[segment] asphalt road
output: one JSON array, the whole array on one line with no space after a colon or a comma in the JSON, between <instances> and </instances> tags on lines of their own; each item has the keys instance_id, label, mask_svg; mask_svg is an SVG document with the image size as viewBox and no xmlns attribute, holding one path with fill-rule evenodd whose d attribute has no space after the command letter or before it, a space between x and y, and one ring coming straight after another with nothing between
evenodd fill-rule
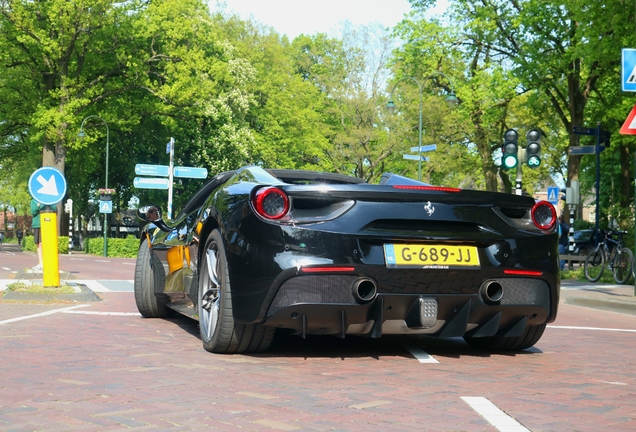
<instances>
[{"instance_id":1,"label":"asphalt road","mask_svg":"<svg viewBox=\"0 0 636 432\"><path fill-rule=\"evenodd\" d=\"M636 316L565 304L561 304L558 317L534 348L518 353L483 353L471 349L460 339L383 337L379 340L349 337L343 340L330 337L278 337L269 353L256 355L215 355L202 350L197 323L181 316L170 320L143 318L137 313L132 292L100 292L100 302L60 304L0 303L0 430L30 431L111 430L317 430L475 431L636 430L636 374L634 370ZM100 280L108 274L131 278L133 266L124 268L124 259L96 265L97 257L84 256L85 261L67 261L78 274ZM0 251L0 267L11 268L4 256Z\"/></svg>"}]
</instances>

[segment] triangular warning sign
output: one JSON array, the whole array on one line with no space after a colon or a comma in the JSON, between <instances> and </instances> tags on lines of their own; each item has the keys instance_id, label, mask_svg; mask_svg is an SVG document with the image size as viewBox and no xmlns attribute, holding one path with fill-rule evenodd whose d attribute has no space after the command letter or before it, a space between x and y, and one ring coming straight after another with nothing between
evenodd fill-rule
<instances>
[{"instance_id":1,"label":"triangular warning sign","mask_svg":"<svg viewBox=\"0 0 636 432\"><path fill-rule=\"evenodd\" d=\"M106 202L104 202L101 208L101 210L109 210L110 208L109 204Z\"/></svg>"},{"instance_id":2,"label":"triangular warning sign","mask_svg":"<svg viewBox=\"0 0 636 432\"><path fill-rule=\"evenodd\" d=\"M622 126L620 130L620 134L625 135L636 135L636 106L633 107L626 120Z\"/></svg>"},{"instance_id":3,"label":"triangular warning sign","mask_svg":"<svg viewBox=\"0 0 636 432\"><path fill-rule=\"evenodd\" d=\"M557 201L556 192L556 190L554 189L549 189L548 201L550 202Z\"/></svg>"}]
</instances>

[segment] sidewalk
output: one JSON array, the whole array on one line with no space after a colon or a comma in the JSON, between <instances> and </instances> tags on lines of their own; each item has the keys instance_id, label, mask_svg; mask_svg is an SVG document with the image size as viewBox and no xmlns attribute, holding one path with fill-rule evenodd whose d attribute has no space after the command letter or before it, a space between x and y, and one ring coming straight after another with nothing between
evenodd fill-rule
<instances>
[{"instance_id":1,"label":"sidewalk","mask_svg":"<svg viewBox=\"0 0 636 432\"><path fill-rule=\"evenodd\" d=\"M561 281L561 303L566 304L586 307L636 315L636 302L635 289L633 284L626 285L606 284L593 283L567 280L568 281Z\"/></svg>"}]
</instances>

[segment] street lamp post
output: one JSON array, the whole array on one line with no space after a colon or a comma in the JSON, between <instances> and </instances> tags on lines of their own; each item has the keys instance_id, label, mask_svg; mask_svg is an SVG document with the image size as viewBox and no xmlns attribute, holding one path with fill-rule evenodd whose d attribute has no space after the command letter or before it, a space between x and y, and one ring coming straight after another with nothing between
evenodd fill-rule
<instances>
[{"instance_id":1,"label":"street lamp post","mask_svg":"<svg viewBox=\"0 0 636 432\"><path fill-rule=\"evenodd\" d=\"M449 81L451 88L451 92L447 95L445 100L451 107L459 103L455 93L452 81L447 75L440 72L434 72L423 79L422 83L413 77L404 77L396 82L391 91L389 100L386 106L390 109L395 109L395 104L393 100L393 94L398 85L401 81L409 80L413 82L418 86L419 92L419 125L418 130L419 134L418 147L419 145L418 158L418 181L421 181L422 159L421 153L422 141L422 117L423 113L422 106L422 102L424 85L428 79L432 78L435 75L442 75Z\"/></svg>"},{"instance_id":2,"label":"street lamp post","mask_svg":"<svg viewBox=\"0 0 636 432\"><path fill-rule=\"evenodd\" d=\"M103 122L106 127L107 134L106 145L106 153L105 176L105 188L108 189L109 158L109 129L108 125L104 119L97 115L90 115L83 119L77 136L81 140L86 137L83 129L85 122L89 119L94 118L98 118ZM108 215L106 212L104 215L104 231L103 252L103 256L106 257L107 255L107 244L108 222Z\"/></svg>"}]
</instances>

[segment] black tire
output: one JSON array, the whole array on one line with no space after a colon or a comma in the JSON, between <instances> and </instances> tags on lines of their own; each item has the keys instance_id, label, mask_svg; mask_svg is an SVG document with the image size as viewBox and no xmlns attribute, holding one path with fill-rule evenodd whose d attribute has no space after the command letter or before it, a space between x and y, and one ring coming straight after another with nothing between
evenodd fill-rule
<instances>
[{"instance_id":1,"label":"black tire","mask_svg":"<svg viewBox=\"0 0 636 432\"><path fill-rule=\"evenodd\" d=\"M584 266L584 272L587 279L591 282L597 282L602 276L605 266L605 259L604 254L600 248L596 248L587 255Z\"/></svg>"},{"instance_id":2,"label":"black tire","mask_svg":"<svg viewBox=\"0 0 636 432\"><path fill-rule=\"evenodd\" d=\"M625 284L630 278L632 272L633 254L630 249L624 247L617 251L617 256L614 263L613 268L613 276L616 283L621 284Z\"/></svg>"},{"instance_id":3,"label":"black tire","mask_svg":"<svg viewBox=\"0 0 636 432\"><path fill-rule=\"evenodd\" d=\"M476 349L488 351L513 351L527 349L534 345L541 337L546 327L546 323L541 325L526 327L524 333L518 337L501 337L497 336L491 337L480 337L472 338L464 335L464 340L472 347Z\"/></svg>"},{"instance_id":4,"label":"black tire","mask_svg":"<svg viewBox=\"0 0 636 432\"><path fill-rule=\"evenodd\" d=\"M155 293L162 293L165 285L165 272L161 262L148 245L148 241L144 239L139 249L135 268L134 289L135 299L138 309L142 316L149 318L165 318L173 315L174 311L166 306L158 300Z\"/></svg>"},{"instance_id":5,"label":"black tire","mask_svg":"<svg viewBox=\"0 0 636 432\"><path fill-rule=\"evenodd\" d=\"M258 324L239 325L234 321L232 304L230 280L226 254L221 234L218 230L214 230L206 242L201 261L199 273L198 308L200 334L204 349L214 353L249 353L266 351L271 344L275 331L275 327L268 327Z\"/></svg>"}]
</instances>

